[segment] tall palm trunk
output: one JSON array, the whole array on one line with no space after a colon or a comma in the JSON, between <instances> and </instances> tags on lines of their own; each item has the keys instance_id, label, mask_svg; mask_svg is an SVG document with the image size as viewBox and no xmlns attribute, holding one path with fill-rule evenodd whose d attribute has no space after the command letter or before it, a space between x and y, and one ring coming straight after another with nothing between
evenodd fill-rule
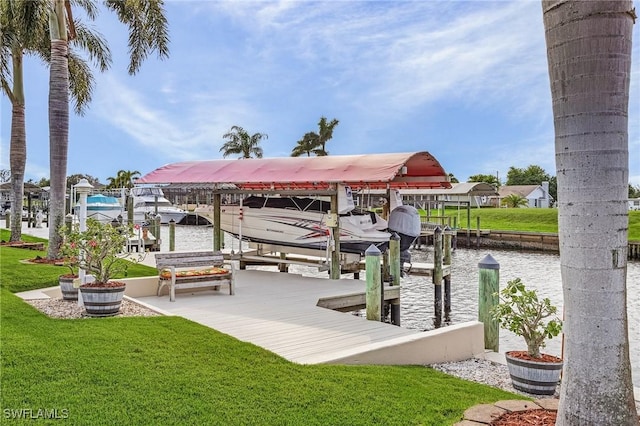
<instances>
[{"instance_id":1,"label":"tall palm trunk","mask_svg":"<svg viewBox=\"0 0 640 426\"><path fill-rule=\"evenodd\" d=\"M637 425L630 366L626 303L626 275L628 220L627 200L628 180L628 105L630 78L632 27L635 18L631 0L590 1L542 0L554 118L559 211L560 256L565 310L565 360L557 425Z\"/></svg>"},{"instance_id":2,"label":"tall palm trunk","mask_svg":"<svg viewBox=\"0 0 640 426\"><path fill-rule=\"evenodd\" d=\"M23 66L22 59L23 57L21 48L14 48L12 52L13 84L11 100L12 104L12 109L10 147L11 187L11 193L10 197L12 209L10 242L21 241L21 234L23 201L24 187L24 177L26 158L26 136L25 113L25 102L23 86Z\"/></svg>"},{"instance_id":3,"label":"tall palm trunk","mask_svg":"<svg viewBox=\"0 0 640 426\"><path fill-rule=\"evenodd\" d=\"M50 26L51 36L51 53L49 99L50 160L50 204L49 208L50 216L48 258L53 259L58 257L61 240L58 230L64 224L67 160L69 124L69 85L68 62L68 43L66 33L64 0L54 0L54 7L51 12Z\"/></svg>"}]
</instances>

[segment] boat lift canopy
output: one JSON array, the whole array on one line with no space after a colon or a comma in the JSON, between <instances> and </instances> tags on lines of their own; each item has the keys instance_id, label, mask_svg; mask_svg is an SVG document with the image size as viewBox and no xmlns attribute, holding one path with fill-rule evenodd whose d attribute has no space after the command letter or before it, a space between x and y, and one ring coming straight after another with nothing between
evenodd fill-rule
<instances>
[{"instance_id":1,"label":"boat lift canopy","mask_svg":"<svg viewBox=\"0 0 640 426\"><path fill-rule=\"evenodd\" d=\"M206 187L213 184L216 189L254 191L305 191L318 192L335 190L335 184L347 185L354 189L406 189L451 188L449 177L438 161L428 152L373 154L336 156L294 157L225 160L221 159L178 162L162 166L137 180L138 184L172 184L176 186Z\"/></svg>"}]
</instances>

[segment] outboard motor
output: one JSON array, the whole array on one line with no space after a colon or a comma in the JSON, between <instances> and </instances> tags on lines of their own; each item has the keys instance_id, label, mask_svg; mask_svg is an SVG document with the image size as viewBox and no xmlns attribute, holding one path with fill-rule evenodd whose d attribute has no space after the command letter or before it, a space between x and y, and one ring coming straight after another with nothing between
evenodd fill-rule
<instances>
[{"instance_id":1,"label":"outboard motor","mask_svg":"<svg viewBox=\"0 0 640 426\"><path fill-rule=\"evenodd\" d=\"M390 232L395 232L400 238L400 256L401 264L407 263L411 263L411 256L409 249L421 232L421 226L420 217L417 209L412 206L402 205L395 208L390 214L388 224L388 228Z\"/></svg>"}]
</instances>

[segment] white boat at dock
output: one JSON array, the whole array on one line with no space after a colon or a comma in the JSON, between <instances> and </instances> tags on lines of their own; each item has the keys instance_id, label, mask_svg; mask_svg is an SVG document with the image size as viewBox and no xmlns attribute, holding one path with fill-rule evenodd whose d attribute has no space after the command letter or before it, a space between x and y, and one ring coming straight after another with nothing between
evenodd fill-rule
<instances>
[{"instance_id":1,"label":"white boat at dock","mask_svg":"<svg viewBox=\"0 0 640 426\"><path fill-rule=\"evenodd\" d=\"M117 220L118 216L125 217L124 209L118 198L99 193L97 194L89 195L87 198L87 217L95 219L101 222L111 222L115 219ZM75 209L79 209L80 204L76 204Z\"/></svg>"},{"instance_id":2,"label":"white boat at dock","mask_svg":"<svg viewBox=\"0 0 640 426\"><path fill-rule=\"evenodd\" d=\"M249 196L239 204L221 206L221 229L236 237L253 242L308 249L326 250L332 239L333 226L331 226L332 216L328 213L331 204L318 198L288 197L269 197ZM363 254L372 244L385 251L391 235L388 222L374 212L355 208L347 209L339 215L340 245L340 252ZM420 223L417 210L413 216L406 214L410 206L405 206L390 217L391 221L398 224L409 222L415 222L413 226L407 225L400 229L404 225L398 225L393 231L406 235L400 249L406 250L419 234ZM210 206L196 208L194 212L212 219L213 211ZM411 229L407 234L406 229ZM404 216L396 216L404 213Z\"/></svg>"},{"instance_id":3,"label":"white boat at dock","mask_svg":"<svg viewBox=\"0 0 640 426\"><path fill-rule=\"evenodd\" d=\"M173 205L169 200L165 198L162 189L158 187L135 187L131 189L131 195L133 198L133 203L134 213L133 218L135 223L141 223L146 221L148 216L154 216L156 213L160 215L162 224L167 224L172 220L179 224L187 215L187 211Z\"/></svg>"}]
</instances>

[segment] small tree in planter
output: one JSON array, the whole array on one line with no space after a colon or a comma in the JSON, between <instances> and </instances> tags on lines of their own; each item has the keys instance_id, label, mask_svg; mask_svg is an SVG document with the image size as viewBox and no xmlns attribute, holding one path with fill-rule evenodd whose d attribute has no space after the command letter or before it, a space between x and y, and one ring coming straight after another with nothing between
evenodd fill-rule
<instances>
[{"instance_id":1,"label":"small tree in planter","mask_svg":"<svg viewBox=\"0 0 640 426\"><path fill-rule=\"evenodd\" d=\"M69 256L70 267L79 267L94 276L94 282L82 284L80 288L87 313L98 316L115 315L119 310L125 286L124 283L110 281L113 276L122 273L126 274L128 263L122 259L129 255L123 250L129 238L134 235L132 227L124 225L115 227L108 223L102 223L92 218L88 218L86 222L86 231L80 231L77 224L73 226L70 232L64 232L65 240L60 250Z\"/></svg>"},{"instance_id":2,"label":"small tree in planter","mask_svg":"<svg viewBox=\"0 0 640 426\"><path fill-rule=\"evenodd\" d=\"M535 290L527 290L520 277L508 282L506 287L498 293L500 303L493 308L491 312L492 317L504 328L523 338L527 346L527 351L512 351L505 354L515 388L529 393L540 394L553 394L562 368L562 359L553 356L541 354L540 349L545 347L545 340L555 337L562 331L562 321L556 316L557 308L552 305L549 298L539 299ZM551 368L549 364L556 364Z\"/></svg>"}]
</instances>

